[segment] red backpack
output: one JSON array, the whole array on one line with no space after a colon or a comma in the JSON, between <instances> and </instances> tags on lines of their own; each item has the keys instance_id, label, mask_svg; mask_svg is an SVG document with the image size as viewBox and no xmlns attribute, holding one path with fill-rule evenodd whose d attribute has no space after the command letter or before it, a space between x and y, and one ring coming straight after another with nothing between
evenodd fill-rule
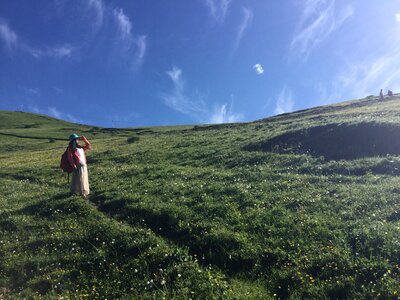
<instances>
[{"instance_id":1,"label":"red backpack","mask_svg":"<svg viewBox=\"0 0 400 300\"><path fill-rule=\"evenodd\" d=\"M74 171L76 167L72 165L68 159L68 146L67 148L64 152L61 157L60 166L61 169L65 172L67 172L68 176L68 183L69 181L69 174L73 172Z\"/></svg>"}]
</instances>

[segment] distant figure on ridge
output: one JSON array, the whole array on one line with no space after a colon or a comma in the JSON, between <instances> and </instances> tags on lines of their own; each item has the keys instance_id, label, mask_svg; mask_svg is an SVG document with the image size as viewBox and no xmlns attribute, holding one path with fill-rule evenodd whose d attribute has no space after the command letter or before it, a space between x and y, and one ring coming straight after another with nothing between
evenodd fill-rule
<instances>
[{"instance_id":1,"label":"distant figure on ridge","mask_svg":"<svg viewBox=\"0 0 400 300\"><path fill-rule=\"evenodd\" d=\"M90 149L90 144L85 136L79 136L75 133L70 135L69 140L69 145L67 149L67 158L69 163L72 167L72 178L70 188L72 193L81 195L85 198L89 195L90 191L89 187L88 174L87 164L85 152ZM82 140L85 144L85 146L79 145L77 141Z\"/></svg>"},{"instance_id":2,"label":"distant figure on ridge","mask_svg":"<svg viewBox=\"0 0 400 300\"><path fill-rule=\"evenodd\" d=\"M384 99L383 93L383 89L381 89L380 92L379 96L381 101Z\"/></svg>"},{"instance_id":3,"label":"distant figure on ridge","mask_svg":"<svg viewBox=\"0 0 400 300\"><path fill-rule=\"evenodd\" d=\"M386 94L390 97L393 96L393 92L390 90L388 90L388 94Z\"/></svg>"}]
</instances>

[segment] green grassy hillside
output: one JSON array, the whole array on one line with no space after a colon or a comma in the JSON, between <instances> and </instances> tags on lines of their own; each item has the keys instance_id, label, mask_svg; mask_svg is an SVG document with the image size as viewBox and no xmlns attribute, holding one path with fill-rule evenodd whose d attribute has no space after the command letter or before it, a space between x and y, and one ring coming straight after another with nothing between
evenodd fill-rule
<instances>
[{"instance_id":1,"label":"green grassy hillside","mask_svg":"<svg viewBox=\"0 0 400 300\"><path fill-rule=\"evenodd\" d=\"M398 95L380 102L373 97L276 116L251 123L127 129L111 129L72 124L47 117L25 113L0 111L0 298L164 299L321 299L370 298L397 299L400 288L400 99ZM86 135L93 145L88 157L91 194L88 200L70 195L66 177L59 167L60 157L67 145L66 138L73 132Z\"/></svg>"}]
</instances>

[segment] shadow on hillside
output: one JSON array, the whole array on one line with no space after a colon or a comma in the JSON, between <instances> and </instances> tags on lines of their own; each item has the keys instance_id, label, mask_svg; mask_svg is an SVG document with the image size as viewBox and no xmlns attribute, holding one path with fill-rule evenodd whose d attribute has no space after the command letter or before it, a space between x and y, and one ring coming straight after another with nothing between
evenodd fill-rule
<instances>
[{"instance_id":1,"label":"shadow on hillside","mask_svg":"<svg viewBox=\"0 0 400 300\"><path fill-rule=\"evenodd\" d=\"M126 135L134 133L137 135L146 134L152 134L156 133L156 132L149 128L110 128L93 127L84 131L86 132L94 134L100 133L113 135L118 134L118 135L122 134Z\"/></svg>"},{"instance_id":2,"label":"shadow on hillside","mask_svg":"<svg viewBox=\"0 0 400 300\"><path fill-rule=\"evenodd\" d=\"M295 153L300 154L307 153L317 157L322 156L328 160L350 160L365 157L392 155L400 155L400 126L395 124L360 123L358 124L332 124L321 126L285 133L267 140L245 146L244 149L250 151L260 151L282 153Z\"/></svg>"},{"instance_id":3,"label":"shadow on hillside","mask_svg":"<svg viewBox=\"0 0 400 300\"><path fill-rule=\"evenodd\" d=\"M58 214L62 213L66 214L77 213L81 209L82 205L77 204L77 202L69 201L64 201L72 196L70 192L64 192L66 193L61 193L54 196L48 199L42 200L34 204L28 205L14 212L13 214L18 215L33 215L46 218L51 218Z\"/></svg>"},{"instance_id":4,"label":"shadow on hillside","mask_svg":"<svg viewBox=\"0 0 400 300\"><path fill-rule=\"evenodd\" d=\"M208 225L185 226L181 224L190 222L184 210L181 211L167 208L161 209L155 209L133 204L131 199L117 199L111 200L100 194L91 197L91 201L98 206L98 210L117 220L126 221L132 226L136 226L149 228L157 234L182 247L187 247L191 254L202 258L199 262L204 265L212 264L218 266L226 272L232 274L243 272L250 270L254 267L254 262L260 260L265 268L264 272L268 272L269 268L279 260L278 256L273 253L269 253L266 257L262 258L248 250L248 243L230 231L226 230L215 233L211 233L211 229Z\"/></svg>"},{"instance_id":5,"label":"shadow on hillside","mask_svg":"<svg viewBox=\"0 0 400 300\"><path fill-rule=\"evenodd\" d=\"M16 134L6 133L0 133L0 135L9 136L18 138L33 139L43 140L54 141L58 140L59 141L68 141L68 139L64 138L51 137L47 137L29 136L25 136Z\"/></svg>"},{"instance_id":6,"label":"shadow on hillside","mask_svg":"<svg viewBox=\"0 0 400 300\"><path fill-rule=\"evenodd\" d=\"M11 174L3 173L2 176L3 178L12 179L10 180L25 181L29 181L34 182L38 181L38 178L33 176L17 174Z\"/></svg>"}]
</instances>

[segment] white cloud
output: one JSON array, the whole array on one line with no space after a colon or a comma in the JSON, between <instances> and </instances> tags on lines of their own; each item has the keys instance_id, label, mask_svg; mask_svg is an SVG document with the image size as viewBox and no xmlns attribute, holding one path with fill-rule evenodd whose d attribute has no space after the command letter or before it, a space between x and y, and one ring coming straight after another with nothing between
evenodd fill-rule
<instances>
[{"instance_id":1,"label":"white cloud","mask_svg":"<svg viewBox=\"0 0 400 300\"><path fill-rule=\"evenodd\" d=\"M34 57L39 59L44 57L61 58L70 57L75 48L69 45L64 45L60 47L54 47L34 48L27 45L21 45L21 49L26 52L30 54Z\"/></svg>"},{"instance_id":2,"label":"white cloud","mask_svg":"<svg viewBox=\"0 0 400 300\"><path fill-rule=\"evenodd\" d=\"M65 46L55 48L51 48L50 51L50 55L56 57L60 57L71 56L71 54L74 48L68 45L63 45Z\"/></svg>"},{"instance_id":3,"label":"white cloud","mask_svg":"<svg viewBox=\"0 0 400 300\"><path fill-rule=\"evenodd\" d=\"M95 30L98 30L103 24L105 12L105 8L104 4L102 0L87 0L88 7L93 11L94 15L93 22L93 26Z\"/></svg>"},{"instance_id":4,"label":"white cloud","mask_svg":"<svg viewBox=\"0 0 400 300\"><path fill-rule=\"evenodd\" d=\"M41 94L41 92L39 88L29 88L25 90L28 92L27 93L33 96L40 96Z\"/></svg>"},{"instance_id":5,"label":"white cloud","mask_svg":"<svg viewBox=\"0 0 400 300\"><path fill-rule=\"evenodd\" d=\"M18 37L16 33L12 30L10 28L7 23L0 19L0 40L2 40L5 45L7 49L11 51L12 49L17 47L18 39Z\"/></svg>"},{"instance_id":6,"label":"white cloud","mask_svg":"<svg viewBox=\"0 0 400 300\"><path fill-rule=\"evenodd\" d=\"M242 8L242 14L243 14L241 22L236 35L235 43L233 49L232 54L235 52L239 45L243 37L246 30L251 24L253 17L253 11L250 9L246 8Z\"/></svg>"},{"instance_id":7,"label":"white cloud","mask_svg":"<svg viewBox=\"0 0 400 300\"><path fill-rule=\"evenodd\" d=\"M30 106L28 109L28 111L31 111L37 114L40 114L41 112L39 108L37 106L33 105L34 106Z\"/></svg>"},{"instance_id":8,"label":"white cloud","mask_svg":"<svg viewBox=\"0 0 400 300\"><path fill-rule=\"evenodd\" d=\"M379 36L372 35L366 42L370 44L376 43L380 47L372 47L369 51L365 52L365 46L350 45L352 55L343 57L347 63L339 63L337 73L333 75L332 79L327 82L320 84L320 89L316 91L324 101L325 103L329 103L352 99L361 98L371 95L378 95L381 88L386 92L389 89L396 93L400 91L400 42L399 27L388 22L385 28L381 28L378 30L385 33L381 41Z\"/></svg>"},{"instance_id":9,"label":"white cloud","mask_svg":"<svg viewBox=\"0 0 400 300\"><path fill-rule=\"evenodd\" d=\"M357 98L361 98L370 95L376 95L381 88L385 90L390 89L396 92L400 91L400 47L396 47L392 51L388 52L381 56L376 58L357 62L350 65L341 72L334 80L332 86L332 94L340 99L333 99L337 101L344 98L348 99Z\"/></svg>"},{"instance_id":10,"label":"white cloud","mask_svg":"<svg viewBox=\"0 0 400 300\"><path fill-rule=\"evenodd\" d=\"M292 55L298 56L305 62L315 47L324 41L346 21L350 17L355 13L351 5L346 5L345 8L337 12L335 4L335 0L306 0L303 10L303 13L299 28L296 32L291 42L290 48Z\"/></svg>"},{"instance_id":11,"label":"white cloud","mask_svg":"<svg viewBox=\"0 0 400 300\"><path fill-rule=\"evenodd\" d=\"M57 110L57 109L53 107L49 107L48 110L49 115L55 118L60 119L62 118L62 113Z\"/></svg>"},{"instance_id":12,"label":"white cloud","mask_svg":"<svg viewBox=\"0 0 400 300\"><path fill-rule=\"evenodd\" d=\"M128 16L124 13L122 8L118 8L120 9L114 9L114 15L117 21L120 37L123 40L129 40L132 38L131 34L132 28L132 24Z\"/></svg>"},{"instance_id":13,"label":"white cloud","mask_svg":"<svg viewBox=\"0 0 400 300\"><path fill-rule=\"evenodd\" d=\"M395 17L397 22L400 23L400 13L396 13Z\"/></svg>"},{"instance_id":14,"label":"white cloud","mask_svg":"<svg viewBox=\"0 0 400 300\"><path fill-rule=\"evenodd\" d=\"M228 123L238 122L242 120L242 116L238 114L234 114L232 111L232 107L225 103L225 104L218 106L215 107L213 112L208 122L213 124Z\"/></svg>"},{"instance_id":15,"label":"white cloud","mask_svg":"<svg viewBox=\"0 0 400 300\"><path fill-rule=\"evenodd\" d=\"M174 66L171 70L166 72L166 73L173 83L173 89L170 93L162 95L166 105L170 107L175 110L187 115L194 117L198 119L199 117L207 112L205 106L204 102L198 94L196 98L194 97L189 98L185 93L184 88L184 81L182 77L182 70Z\"/></svg>"},{"instance_id":16,"label":"white cloud","mask_svg":"<svg viewBox=\"0 0 400 300\"><path fill-rule=\"evenodd\" d=\"M221 16L222 20L224 20L226 15L229 8L229 6L231 2L231 0L221 0L220 2L220 6Z\"/></svg>"},{"instance_id":17,"label":"white cloud","mask_svg":"<svg viewBox=\"0 0 400 300\"><path fill-rule=\"evenodd\" d=\"M276 101L274 113L276 114L280 114L289 112L293 111L294 103L294 101L292 93L287 87L284 87L279 94Z\"/></svg>"},{"instance_id":18,"label":"white cloud","mask_svg":"<svg viewBox=\"0 0 400 300\"><path fill-rule=\"evenodd\" d=\"M49 107L45 110L38 110L38 113L40 113L48 115L53 117L59 119L75 123L84 124L84 121L81 120L75 117L70 114L64 113L60 111L54 107Z\"/></svg>"},{"instance_id":19,"label":"white cloud","mask_svg":"<svg viewBox=\"0 0 400 300\"><path fill-rule=\"evenodd\" d=\"M233 100L229 107L227 103L215 106L213 110L209 109L204 101L204 97L200 92L196 91L189 96L185 88L185 85L182 74L182 70L174 66L171 70L166 72L173 84L173 88L170 93L162 95L162 98L167 106L177 111L196 119L198 122L213 123L223 123L236 122L242 120L242 115L234 113L232 107Z\"/></svg>"},{"instance_id":20,"label":"white cloud","mask_svg":"<svg viewBox=\"0 0 400 300\"><path fill-rule=\"evenodd\" d=\"M182 70L178 68L175 66L173 66L171 70L166 72L167 74L173 82L174 85L177 90L182 90L183 88L183 81L181 77L182 75Z\"/></svg>"},{"instance_id":21,"label":"white cloud","mask_svg":"<svg viewBox=\"0 0 400 300\"><path fill-rule=\"evenodd\" d=\"M261 64L255 64L253 67L253 68L258 75L260 75L264 73L264 70Z\"/></svg>"},{"instance_id":22,"label":"white cloud","mask_svg":"<svg viewBox=\"0 0 400 300\"><path fill-rule=\"evenodd\" d=\"M215 0L205 0L204 2L207 7L209 8L211 16L215 18L216 18L217 12L217 8Z\"/></svg>"},{"instance_id":23,"label":"white cloud","mask_svg":"<svg viewBox=\"0 0 400 300\"><path fill-rule=\"evenodd\" d=\"M136 59L137 63L141 63L143 60L145 56L147 47L147 36L145 35L140 35L136 40L137 51L136 52Z\"/></svg>"},{"instance_id":24,"label":"white cloud","mask_svg":"<svg viewBox=\"0 0 400 300\"><path fill-rule=\"evenodd\" d=\"M118 27L118 35L116 40L120 54L125 60L129 61L129 64L135 69L143 63L145 56L147 48L147 35L139 35L135 36L132 31L132 23L128 16L124 13L123 9L119 8L113 10L113 15Z\"/></svg>"},{"instance_id":25,"label":"white cloud","mask_svg":"<svg viewBox=\"0 0 400 300\"><path fill-rule=\"evenodd\" d=\"M147 35L143 34L138 36L133 33L133 23L122 7L112 7L111 5L107 5L103 0L86 0L89 8L94 16L93 27L97 30L104 26L104 27L111 26L116 32L114 35L115 39L114 39L116 47L113 52L113 56L124 63L130 68L135 69L143 63L147 48Z\"/></svg>"},{"instance_id":26,"label":"white cloud","mask_svg":"<svg viewBox=\"0 0 400 300\"><path fill-rule=\"evenodd\" d=\"M225 18L231 2L231 0L204 0L204 4L206 5L210 12L210 14L213 18L214 19L218 21L224 21Z\"/></svg>"},{"instance_id":27,"label":"white cloud","mask_svg":"<svg viewBox=\"0 0 400 300\"><path fill-rule=\"evenodd\" d=\"M87 0L90 8L95 12L95 16L94 27L98 28L105 24L110 23L116 26L117 34L115 34L115 41L117 48L115 56L117 56L123 60L128 66L134 69L143 63L147 48L147 35L134 35L132 21L122 8L119 7L113 8L104 4L103 0ZM110 18L112 19L105 19Z\"/></svg>"},{"instance_id":28,"label":"white cloud","mask_svg":"<svg viewBox=\"0 0 400 300\"><path fill-rule=\"evenodd\" d=\"M21 40L13 30L9 27L7 23L6 23L0 19L0 40L3 40L8 50L17 49L24 52L28 53L36 58L48 57L59 58L66 57L70 57L72 53L75 48L69 45L65 45L58 47L45 47L37 48L33 47Z\"/></svg>"},{"instance_id":29,"label":"white cloud","mask_svg":"<svg viewBox=\"0 0 400 300\"><path fill-rule=\"evenodd\" d=\"M306 0L302 2L303 6L303 10L302 21L300 22L304 23L308 18L313 16L315 14L319 14L320 11L323 11L329 1L333 1L331 0Z\"/></svg>"}]
</instances>

